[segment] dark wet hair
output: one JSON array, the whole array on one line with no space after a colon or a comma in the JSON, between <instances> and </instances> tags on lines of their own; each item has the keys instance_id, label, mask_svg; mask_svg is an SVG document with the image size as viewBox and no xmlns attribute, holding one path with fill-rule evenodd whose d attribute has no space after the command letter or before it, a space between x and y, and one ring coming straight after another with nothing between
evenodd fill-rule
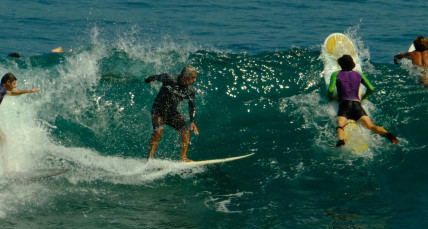
<instances>
[{"instance_id":1,"label":"dark wet hair","mask_svg":"<svg viewBox=\"0 0 428 229\"><path fill-rule=\"evenodd\" d=\"M9 52L8 57L16 58L20 58L21 57L19 53L13 52L14 53L10 53Z\"/></svg>"},{"instance_id":2,"label":"dark wet hair","mask_svg":"<svg viewBox=\"0 0 428 229\"><path fill-rule=\"evenodd\" d=\"M2 84L6 84L8 82L12 82L17 80L17 78L11 73L7 73L2 77L1 82Z\"/></svg>"},{"instance_id":3,"label":"dark wet hair","mask_svg":"<svg viewBox=\"0 0 428 229\"><path fill-rule=\"evenodd\" d=\"M415 47L416 51L424 51L428 49L422 41L425 37L421 36L417 36L414 40L413 43Z\"/></svg>"},{"instance_id":4,"label":"dark wet hair","mask_svg":"<svg viewBox=\"0 0 428 229\"><path fill-rule=\"evenodd\" d=\"M349 55L344 55L338 59L338 63L340 66L342 70L347 71L352 71L354 69L355 65L355 64L352 57Z\"/></svg>"}]
</instances>

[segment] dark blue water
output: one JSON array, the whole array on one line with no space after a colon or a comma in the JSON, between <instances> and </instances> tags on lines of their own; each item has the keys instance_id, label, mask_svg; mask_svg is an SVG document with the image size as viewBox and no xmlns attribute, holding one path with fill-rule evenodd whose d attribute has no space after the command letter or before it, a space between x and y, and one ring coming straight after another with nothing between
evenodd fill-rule
<instances>
[{"instance_id":1,"label":"dark blue water","mask_svg":"<svg viewBox=\"0 0 428 229\"><path fill-rule=\"evenodd\" d=\"M0 107L1 129L9 138L1 153L9 155L9 166L18 171L46 168L70 168L68 172L52 178L30 181L0 179L0 228L332 228L427 228L428 200L425 168L428 132L426 124L428 102L426 89L421 86L416 73L410 66L392 64L392 56L406 50L416 35L424 35L425 24L412 22L423 21L428 3L421 1L321 1L246 1L186 2L164 1L154 3L147 1L19 1L4 0L0 3L2 32L0 39L0 73L13 72L18 78L17 89L41 88L40 92L14 97L6 97ZM368 150L361 154L334 149L336 139L335 122L329 114L320 49L324 39L332 32L346 33L357 43L364 71L376 89L367 106L372 120L398 136L401 144L393 145L380 136L369 134ZM143 81L146 76L165 72L178 74L186 63L198 68L196 104L196 122L200 135L192 135L187 157L196 160L230 157L255 152L252 157L225 164L201 167L188 167L178 162L180 138L171 128L166 127L153 161L145 162L151 130L150 109L161 84L148 85ZM74 52L49 53L59 45ZM18 52L22 57L18 59L6 57L9 52ZM179 110L187 115L187 105L183 103Z\"/></svg>"}]
</instances>

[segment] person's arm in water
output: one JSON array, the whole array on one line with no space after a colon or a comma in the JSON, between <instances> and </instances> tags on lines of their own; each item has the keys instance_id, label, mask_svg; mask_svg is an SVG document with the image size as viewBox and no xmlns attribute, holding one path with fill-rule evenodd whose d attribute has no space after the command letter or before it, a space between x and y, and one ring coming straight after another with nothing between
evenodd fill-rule
<instances>
[{"instance_id":1,"label":"person's arm in water","mask_svg":"<svg viewBox=\"0 0 428 229\"><path fill-rule=\"evenodd\" d=\"M334 99L334 90L336 86L336 82L338 71L337 71L333 73L332 73L330 81L330 84L328 88L328 97L329 101L335 100Z\"/></svg>"},{"instance_id":2,"label":"person's arm in water","mask_svg":"<svg viewBox=\"0 0 428 229\"><path fill-rule=\"evenodd\" d=\"M360 76L361 74L362 79L362 83L367 89L365 93L362 97L361 100L367 99L372 93L374 91L374 87L373 86L363 73L359 72Z\"/></svg>"},{"instance_id":3,"label":"person's arm in water","mask_svg":"<svg viewBox=\"0 0 428 229\"><path fill-rule=\"evenodd\" d=\"M405 53L401 53L394 56L394 63L397 64L398 64L400 59L402 59L405 55Z\"/></svg>"},{"instance_id":4,"label":"person's arm in water","mask_svg":"<svg viewBox=\"0 0 428 229\"><path fill-rule=\"evenodd\" d=\"M405 57L408 58L410 58L411 54L411 52L407 52L409 53L401 53L394 56L394 63L397 64L399 63L398 59L399 60Z\"/></svg>"},{"instance_id":5,"label":"person's arm in water","mask_svg":"<svg viewBox=\"0 0 428 229\"><path fill-rule=\"evenodd\" d=\"M7 95L17 96L20 95L29 93L33 93L38 91L41 89L37 88L33 88L35 89L27 90L17 90L7 91Z\"/></svg>"}]
</instances>

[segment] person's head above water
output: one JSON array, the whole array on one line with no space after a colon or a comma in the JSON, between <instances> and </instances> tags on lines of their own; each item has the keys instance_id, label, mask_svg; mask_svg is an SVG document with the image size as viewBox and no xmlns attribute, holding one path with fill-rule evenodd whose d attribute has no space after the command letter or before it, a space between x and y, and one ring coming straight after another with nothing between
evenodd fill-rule
<instances>
[{"instance_id":1,"label":"person's head above water","mask_svg":"<svg viewBox=\"0 0 428 229\"><path fill-rule=\"evenodd\" d=\"M338 59L338 63L340 66L342 70L347 71L352 71L354 69L355 65L355 64L352 57L349 55L344 55Z\"/></svg>"},{"instance_id":2,"label":"person's head above water","mask_svg":"<svg viewBox=\"0 0 428 229\"><path fill-rule=\"evenodd\" d=\"M11 91L16 87L16 83L17 79L12 73L7 73L2 77L1 82L2 86L3 85L6 90Z\"/></svg>"},{"instance_id":3,"label":"person's head above water","mask_svg":"<svg viewBox=\"0 0 428 229\"><path fill-rule=\"evenodd\" d=\"M425 37L421 36L417 36L414 40L413 43L415 47L415 50L418 51L423 51L428 50L428 41Z\"/></svg>"},{"instance_id":4,"label":"person's head above water","mask_svg":"<svg viewBox=\"0 0 428 229\"><path fill-rule=\"evenodd\" d=\"M185 85L187 86L192 84L196 81L197 71L195 68L189 65L187 65L182 69L181 74L178 79L178 82L179 80L180 84Z\"/></svg>"}]
</instances>

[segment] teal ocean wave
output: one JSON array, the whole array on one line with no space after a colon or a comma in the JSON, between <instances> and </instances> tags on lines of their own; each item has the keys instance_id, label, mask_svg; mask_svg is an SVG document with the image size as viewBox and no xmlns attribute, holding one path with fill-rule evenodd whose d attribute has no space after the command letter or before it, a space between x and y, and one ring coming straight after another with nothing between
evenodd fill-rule
<instances>
[{"instance_id":1,"label":"teal ocean wave","mask_svg":"<svg viewBox=\"0 0 428 229\"><path fill-rule=\"evenodd\" d=\"M427 130L424 126L427 108L426 90L418 82L412 71L397 65L364 63L363 69L376 89L368 106L374 122L397 134L401 142L397 147L381 137L369 134L372 140L367 151L360 155L333 148L336 140L334 118L329 114L324 81L322 77L323 66L319 50L298 48L255 55L197 48L190 45L179 49L171 45L159 50L144 46L137 49L104 46L96 41L93 45L62 54L47 54L16 59L4 57L0 62L0 72L13 72L18 78L18 88L40 87L41 91L35 94L6 98L1 105L2 129L8 136L7 153L15 170L30 170L39 168L66 167L71 170L57 177L36 182L0 182L1 197L0 216L3 220L2 226L13 225L35 225L28 218L45 218L51 227L80 225L99 227L103 225L133 227L217 227L219 222L225 228L289 225L340 225L360 224L369 227L383 225L393 222L406 222L406 218L423 211L423 193L412 193L408 190L426 190L423 180ZM228 157L255 152L252 157L224 165L190 168L179 163L179 137L170 127L165 130L153 162L145 163L151 131L150 109L161 84L148 85L143 81L146 76L165 72L178 74L184 64L190 64L198 68L196 107L196 123L201 135L192 135L188 155L190 159L199 160ZM179 109L187 116L187 108L184 102ZM44 217L54 213L56 220ZM409 210L398 215L404 207Z\"/></svg>"}]
</instances>

